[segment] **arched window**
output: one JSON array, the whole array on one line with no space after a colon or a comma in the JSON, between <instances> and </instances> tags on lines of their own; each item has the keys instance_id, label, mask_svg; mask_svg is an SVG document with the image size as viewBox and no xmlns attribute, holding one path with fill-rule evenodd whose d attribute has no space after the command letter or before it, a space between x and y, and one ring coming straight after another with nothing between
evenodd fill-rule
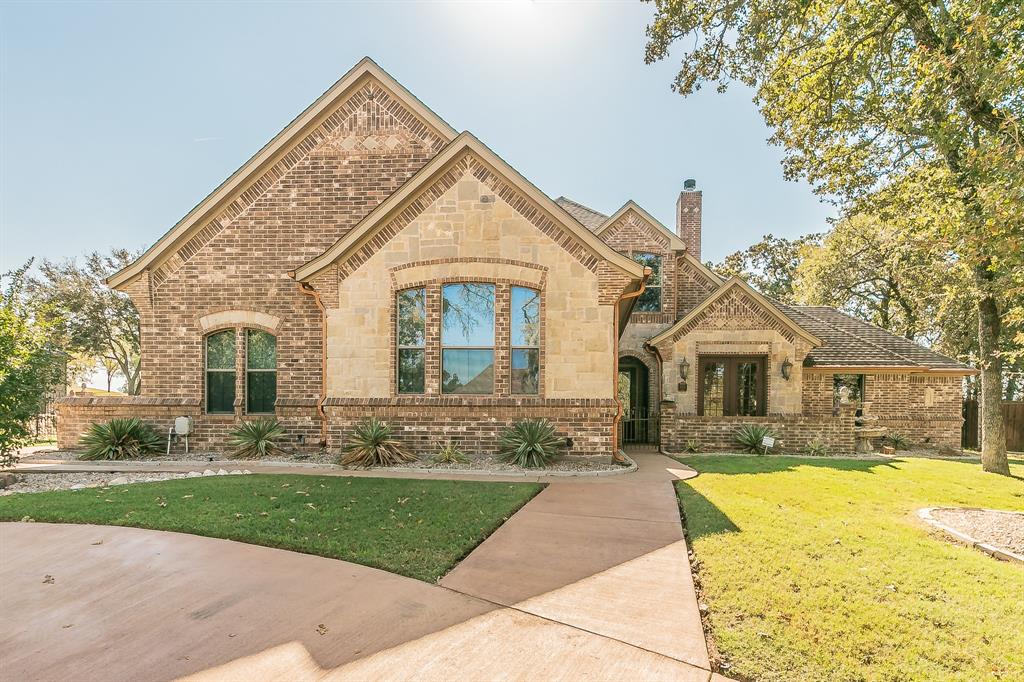
<instances>
[{"instance_id":1,"label":"arched window","mask_svg":"<svg viewBox=\"0 0 1024 682\"><path fill-rule=\"evenodd\" d=\"M632 256L637 262L652 269L652 273L648 279L645 289L636 302L634 310L638 312L661 312L662 308L662 259L660 255L649 253L636 253Z\"/></svg>"},{"instance_id":2,"label":"arched window","mask_svg":"<svg viewBox=\"0 0 1024 682\"><path fill-rule=\"evenodd\" d=\"M236 336L234 328L210 334L206 339L206 412L213 414L229 414L234 412L236 372Z\"/></svg>"},{"instance_id":3,"label":"arched window","mask_svg":"<svg viewBox=\"0 0 1024 682\"><path fill-rule=\"evenodd\" d=\"M276 399L276 337L264 331L256 329L246 329L246 412L250 414L268 414L274 412Z\"/></svg>"}]
</instances>

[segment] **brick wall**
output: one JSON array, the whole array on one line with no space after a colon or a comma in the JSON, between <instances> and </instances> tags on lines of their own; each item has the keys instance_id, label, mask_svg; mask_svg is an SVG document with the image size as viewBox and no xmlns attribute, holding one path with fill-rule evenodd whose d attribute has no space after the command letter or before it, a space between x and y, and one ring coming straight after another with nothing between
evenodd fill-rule
<instances>
[{"instance_id":1,"label":"brick wall","mask_svg":"<svg viewBox=\"0 0 1024 682\"><path fill-rule=\"evenodd\" d=\"M962 377L903 372L876 372L865 373L865 414L879 417L873 423L904 435L913 445L927 447L947 446L956 448L960 446L962 421ZM833 410L833 373L828 371L806 371L802 399L805 414L819 416L830 415ZM854 370L840 373L856 373Z\"/></svg>"},{"instance_id":2,"label":"brick wall","mask_svg":"<svg viewBox=\"0 0 1024 682\"><path fill-rule=\"evenodd\" d=\"M753 424L768 426L778 435L778 441L772 451L778 453L805 454L808 445L814 441L828 446L829 454L848 454L854 452L854 417L852 411L836 416L770 415L763 417L711 417L677 414L675 402L665 400L662 404L662 448L669 453L683 453L690 439L695 440L700 451L741 451L735 441L735 433L742 425Z\"/></svg>"},{"instance_id":3,"label":"brick wall","mask_svg":"<svg viewBox=\"0 0 1024 682\"><path fill-rule=\"evenodd\" d=\"M203 372L204 335L198 319L224 310L250 310L279 317L284 322L277 332L278 396L283 399L314 398L320 390L321 320L312 298L301 294L288 272L323 252L439 151L444 141L410 118L410 114L384 90L371 82L358 89L286 156L150 274L133 281L127 289L140 311L142 331L142 393L149 396L204 398L205 376ZM243 373L238 373L238 395L243 395Z\"/></svg>"},{"instance_id":4,"label":"brick wall","mask_svg":"<svg viewBox=\"0 0 1024 682\"><path fill-rule=\"evenodd\" d=\"M646 221L641 215L631 208L624 213L614 224L607 227L599 236L602 240L616 250L631 257L639 253L651 253L661 257L662 274L661 312L642 312L634 310L630 319L630 324L660 324L668 327L675 319L678 277L677 270L678 261L671 247L669 238L662 230Z\"/></svg>"},{"instance_id":5,"label":"brick wall","mask_svg":"<svg viewBox=\"0 0 1024 682\"><path fill-rule=\"evenodd\" d=\"M243 419L230 415L205 415L198 398L166 398L146 396L101 396L97 397L71 397L58 399L55 404L57 415L58 448L72 450L78 449L80 438L90 424L117 418L136 417L147 423L165 438L176 417L185 416L193 417L194 434L189 438L190 452L226 454L231 450L227 444L228 436ZM288 434L284 443L287 448L302 451L318 450L321 437L321 422L316 412L315 401L307 401L302 405L278 406L276 416ZM181 452L184 444L172 445L172 451Z\"/></svg>"},{"instance_id":6,"label":"brick wall","mask_svg":"<svg viewBox=\"0 0 1024 682\"><path fill-rule=\"evenodd\" d=\"M441 442L451 439L469 453L490 455L496 453L500 431L516 421L529 418L547 418L555 425L560 436L572 438L574 446L564 452L577 456L610 456L612 425L617 409L614 400L575 400L449 397L440 398L402 397L372 400L331 398L325 407L329 422L329 445L332 450L341 450L358 421L372 415L389 423L397 439L424 458L435 452Z\"/></svg>"},{"instance_id":7,"label":"brick wall","mask_svg":"<svg viewBox=\"0 0 1024 682\"><path fill-rule=\"evenodd\" d=\"M699 261L701 256L702 191L684 190L680 194L677 201L677 232L685 244L689 253Z\"/></svg>"}]
</instances>

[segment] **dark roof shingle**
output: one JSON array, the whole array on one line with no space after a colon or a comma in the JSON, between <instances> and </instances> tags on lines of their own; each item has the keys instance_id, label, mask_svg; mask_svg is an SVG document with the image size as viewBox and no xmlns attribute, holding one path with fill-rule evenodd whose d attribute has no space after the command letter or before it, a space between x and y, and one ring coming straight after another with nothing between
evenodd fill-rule
<instances>
[{"instance_id":1,"label":"dark roof shingle","mask_svg":"<svg viewBox=\"0 0 1024 682\"><path fill-rule=\"evenodd\" d=\"M569 213L579 222L591 231L595 231L607 220L608 216L569 199L563 196L556 198L555 202Z\"/></svg>"},{"instance_id":2,"label":"dark roof shingle","mask_svg":"<svg viewBox=\"0 0 1024 682\"><path fill-rule=\"evenodd\" d=\"M867 367L918 367L937 370L970 370L971 368L955 360L929 350L906 338L893 334L874 325L852 317L832 308L821 306L794 306L773 301L785 314L802 327L822 339L824 345L814 349L809 353L805 362L808 366Z\"/></svg>"}]
</instances>

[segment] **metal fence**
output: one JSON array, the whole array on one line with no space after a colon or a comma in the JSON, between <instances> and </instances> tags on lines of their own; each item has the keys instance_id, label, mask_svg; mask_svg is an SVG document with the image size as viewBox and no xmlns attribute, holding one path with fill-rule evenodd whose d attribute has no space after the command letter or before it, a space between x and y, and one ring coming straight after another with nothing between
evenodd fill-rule
<instances>
[{"instance_id":1,"label":"metal fence","mask_svg":"<svg viewBox=\"0 0 1024 682\"><path fill-rule=\"evenodd\" d=\"M619 423L618 441L621 447L660 446L660 419L658 414L644 409L632 409L625 413Z\"/></svg>"}]
</instances>

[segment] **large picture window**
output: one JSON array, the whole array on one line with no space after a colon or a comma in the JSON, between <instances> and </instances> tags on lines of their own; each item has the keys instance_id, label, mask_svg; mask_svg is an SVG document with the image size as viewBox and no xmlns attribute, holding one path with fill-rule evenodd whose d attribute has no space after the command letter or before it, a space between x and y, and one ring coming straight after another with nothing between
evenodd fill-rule
<instances>
[{"instance_id":1,"label":"large picture window","mask_svg":"<svg viewBox=\"0 0 1024 682\"><path fill-rule=\"evenodd\" d=\"M276 337L264 331L255 329L246 329L246 411L251 414L274 413L276 397Z\"/></svg>"},{"instance_id":2,"label":"large picture window","mask_svg":"<svg viewBox=\"0 0 1024 682\"><path fill-rule=\"evenodd\" d=\"M762 416L766 414L766 379L765 374L766 358L759 356L701 357L698 390L698 414L706 416Z\"/></svg>"},{"instance_id":3,"label":"large picture window","mask_svg":"<svg viewBox=\"0 0 1024 682\"><path fill-rule=\"evenodd\" d=\"M641 312L660 312L662 308L662 256L650 253L636 253L632 256L638 263L651 268L652 272L647 281L645 289L635 304L634 311Z\"/></svg>"},{"instance_id":4,"label":"large picture window","mask_svg":"<svg viewBox=\"0 0 1024 682\"><path fill-rule=\"evenodd\" d=\"M494 375L495 285L483 283L446 284L443 288L441 341L442 345L441 370L442 374L442 392L460 394L493 394Z\"/></svg>"},{"instance_id":5,"label":"large picture window","mask_svg":"<svg viewBox=\"0 0 1024 682\"><path fill-rule=\"evenodd\" d=\"M539 387L540 346L540 295L538 291L523 287L511 287L511 394L537 394Z\"/></svg>"},{"instance_id":6,"label":"large picture window","mask_svg":"<svg viewBox=\"0 0 1024 682\"><path fill-rule=\"evenodd\" d=\"M236 334L234 328L214 333L206 337L206 412L213 414L230 414L234 412L236 376Z\"/></svg>"},{"instance_id":7,"label":"large picture window","mask_svg":"<svg viewBox=\"0 0 1024 682\"><path fill-rule=\"evenodd\" d=\"M397 296L397 387L399 393L423 393L425 389L425 288L400 291Z\"/></svg>"}]
</instances>

